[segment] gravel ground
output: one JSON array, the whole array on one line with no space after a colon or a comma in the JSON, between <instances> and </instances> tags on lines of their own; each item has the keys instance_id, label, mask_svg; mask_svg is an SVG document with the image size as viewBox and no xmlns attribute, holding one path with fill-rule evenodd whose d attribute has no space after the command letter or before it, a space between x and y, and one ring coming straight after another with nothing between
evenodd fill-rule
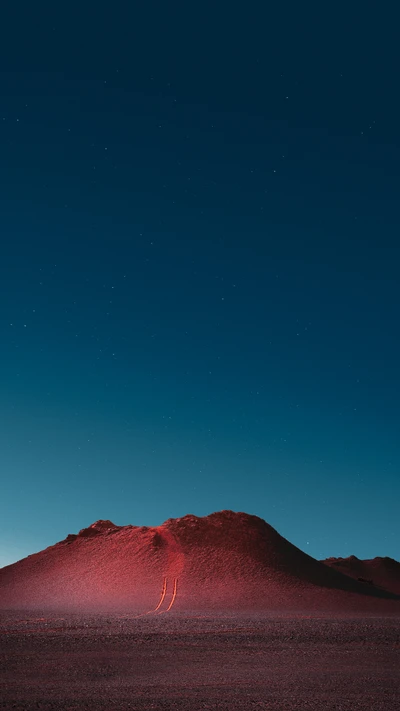
<instances>
[{"instance_id":1,"label":"gravel ground","mask_svg":"<svg viewBox=\"0 0 400 711\"><path fill-rule=\"evenodd\" d=\"M272 617L184 616L168 614L135 618L112 616L94 616L81 618L77 615L28 615L24 612L0 615L0 709L74 711L79 709L105 711L113 709L199 711L203 709L226 711L261 709L272 711L400 711L400 619L384 617L350 618L277 615Z\"/></svg>"}]
</instances>

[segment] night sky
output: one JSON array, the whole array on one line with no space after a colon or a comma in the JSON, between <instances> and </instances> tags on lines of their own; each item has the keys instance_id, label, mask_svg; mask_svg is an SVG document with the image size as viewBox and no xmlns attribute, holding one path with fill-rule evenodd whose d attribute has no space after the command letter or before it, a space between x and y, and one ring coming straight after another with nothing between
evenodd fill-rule
<instances>
[{"instance_id":1,"label":"night sky","mask_svg":"<svg viewBox=\"0 0 400 711\"><path fill-rule=\"evenodd\" d=\"M153 3L112 3L106 8L86 2L86 10L22 2L2 15L0 94L0 566L49 546L98 519L111 519L115 524L158 525L168 518L232 508L261 516L290 541L313 556L400 557L399 338L400 279L398 39L395 19L379 8L317 5L306 14L302 4L245 4L236 12L231 4Z\"/></svg>"}]
</instances>

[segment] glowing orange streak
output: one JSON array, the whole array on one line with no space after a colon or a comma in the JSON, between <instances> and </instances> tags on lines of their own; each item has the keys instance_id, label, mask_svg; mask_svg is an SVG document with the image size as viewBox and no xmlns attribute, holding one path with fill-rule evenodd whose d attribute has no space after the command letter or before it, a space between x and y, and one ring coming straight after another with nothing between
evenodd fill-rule
<instances>
[{"instance_id":1,"label":"glowing orange streak","mask_svg":"<svg viewBox=\"0 0 400 711\"><path fill-rule=\"evenodd\" d=\"M167 591L167 579L168 578L164 577L163 587L160 601L156 608L148 613L145 614L150 614L157 611L159 609L163 602Z\"/></svg>"},{"instance_id":2,"label":"glowing orange streak","mask_svg":"<svg viewBox=\"0 0 400 711\"><path fill-rule=\"evenodd\" d=\"M169 606L166 611L167 612L171 609L176 597L177 591L177 585L178 581L177 577L174 581L173 594L172 599Z\"/></svg>"}]
</instances>

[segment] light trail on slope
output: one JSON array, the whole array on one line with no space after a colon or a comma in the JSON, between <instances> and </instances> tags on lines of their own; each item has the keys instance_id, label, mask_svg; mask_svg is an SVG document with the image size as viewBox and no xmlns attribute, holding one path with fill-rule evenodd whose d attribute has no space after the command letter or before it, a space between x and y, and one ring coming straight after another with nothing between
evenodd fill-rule
<instances>
[{"instance_id":1,"label":"light trail on slope","mask_svg":"<svg viewBox=\"0 0 400 711\"><path fill-rule=\"evenodd\" d=\"M160 601L157 606L153 609L135 616L127 615L119 618L129 617L131 619L137 619L149 615L158 615L170 611L175 601L177 594L177 589L178 577L182 574L185 563L185 555L179 540L169 529L161 525L157 530L164 541L167 559L164 571L168 574L164 578ZM172 598L168 608L164 610L159 610L166 597L168 576L173 577L173 585Z\"/></svg>"},{"instance_id":2,"label":"light trail on slope","mask_svg":"<svg viewBox=\"0 0 400 711\"><path fill-rule=\"evenodd\" d=\"M174 535L165 525L159 527L158 531L165 543L165 546L167 558L167 568L166 572L168 577L173 579L173 585L172 598L167 608L160 611L161 602L153 612L157 615L163 614L170 611L176 599L177 593L178 579L183 571L185 563L185 555L181 544L179 538ZM163 601L165 596L164 594Z\"/></svg>"},{"instance_id":3,"label":"light trail on slope","mask_svg":"<svg viewBox=\"0 0 400 711\"><path fill-rule=\"evenodd\" d=\"M174 603L177 593L177 589L178 579L176 578L175 577L174 582L173 593L171 601L169 606L166 611L167 612L171 609Z\"/></svg>"},{"instance_id":4,"label":"light trail on slope","mask_svg":"<svg viewBox=\"0 0 400 711\"><path fill-rule=\"evenodd\" d=\"M159 603L155 609L150 611L147 613L145 614L151 614L152 612L156 612L161 606L164 600L167 590L167 579L168 578L164 577L163 587L160 601L159 602Z\"/></svg>"},{"instance_id":5,"label":"light trail on slope","mask_svg":"<svg viewBox=\"0 0 400 711\"><path fill-rule=\"evenodd\" d=\"M173 585L173 589L172 598L168 608L167 608L156 613L157 615L164 614L170 611L175 601L177 593L177 589L178 579L174 577Z\"/></svg>"}]
</instances>

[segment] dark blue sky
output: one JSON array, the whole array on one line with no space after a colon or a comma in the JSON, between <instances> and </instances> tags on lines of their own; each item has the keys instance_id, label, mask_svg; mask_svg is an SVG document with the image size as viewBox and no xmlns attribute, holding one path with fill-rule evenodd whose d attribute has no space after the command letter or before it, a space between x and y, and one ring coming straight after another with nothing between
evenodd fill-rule
<instances>
[{"instance_id":1,"label":"dark blue sky","mask_svg":"<svg viewBox=\"0 0 400 711\"><path fill-rule=\"evenodd\" d=\"M145 10L89 7L84 12L54 6L41 10L25 2L2 19L0 91L0 387L0 566L50 545L102 517L119 524L158 525L167 518L231 508L259 515L292 542L315 557L388 555L400 559L399 338L400 281L398 53L394 18L368 9L331 15L323 8L301 15L296 3L271 12L260 2L233 14L231 6L146 5Z\"/></svg>"}]
</instances>

